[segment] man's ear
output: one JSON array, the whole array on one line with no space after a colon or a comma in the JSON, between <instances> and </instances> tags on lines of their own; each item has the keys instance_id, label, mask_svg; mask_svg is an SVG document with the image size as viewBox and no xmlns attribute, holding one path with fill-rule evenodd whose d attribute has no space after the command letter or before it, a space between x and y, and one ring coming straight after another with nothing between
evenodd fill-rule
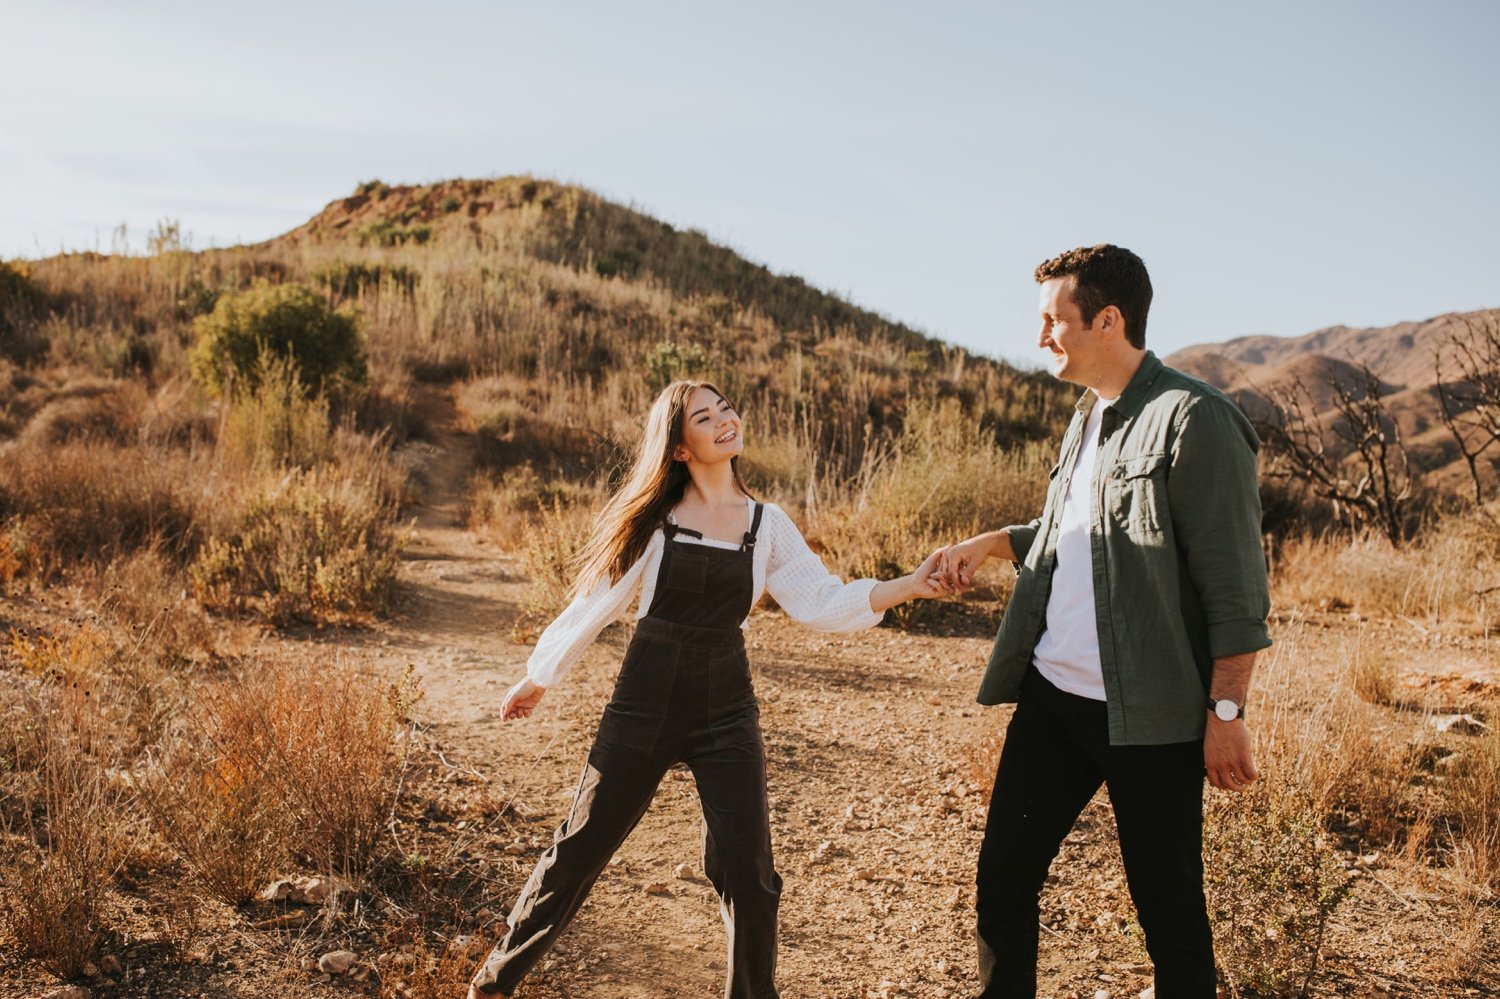
<instances>
[{"instance_id":1,"label":"man's ear","mask_svg":"<svg viewBox=\"0 0 1500 999\"><path fill-rule=\"evenodd\" d=\"M1102 308L1096 317L1096 324L1101 332L1105 332L1111 335L1123 337L1125 328L1124 316L1116 305L1109 305Z\"/></svg>"}]
</instances>

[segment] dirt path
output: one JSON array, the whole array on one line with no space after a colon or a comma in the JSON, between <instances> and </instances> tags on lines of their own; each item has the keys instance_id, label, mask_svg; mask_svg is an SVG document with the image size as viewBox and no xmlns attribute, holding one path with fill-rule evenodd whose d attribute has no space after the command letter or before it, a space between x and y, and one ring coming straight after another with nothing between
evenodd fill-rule
<instances>
[{"instance_id":1,"label":"dirt path","mask_svg":"<svg viewBox=\"0 0 1500 999\"><path fill-rule=\"evenodd\" d=\"M983 786L994 763L982 746L1002 725L1005 712L980 709L972 701L989 643L984 637L937 637L881 628L846 636L812 634L775 612L759 611L748 642L768 741L775 855L785 881L779 981L784 997L959 996L973 993L972 874L984 818ZM368 651L379 665L416 664L428 695L422 711L444 752L485 775L493 800L511 802L530 818L474 843L501 868L496 882L512 892L493 907L504 910L565 812L626 641L626 627L612 627L529 721L502 726L496 710L506 688L522 675L529 647L511 642L509 625L524 589L514 559L462 528L459 515L473 456L450 398L433 389L421 402L433 439L407 455L427 484L427 505L417 512L407 558L408 606L382 629ZM574 925L521 993L525 998L616 997L631 999L721 995L725 940L713 891L699 875L699 810L690 774L670 772L645 819L606 871ZM1150 972L1124 884L1107 801L1095 800L1064 846L1044 903L1041 969L1043 995L1134 997L1150 984ZM1387 949L1358 946L1367 927L1414 920L1390 889L1361 886L1337 915L1319 995L1377 995L1379 982L1398 995L1403 958ZM1284 648L1291 661L1334 659L1341 640L1337 632L1303 627ZM1440 930L1417 925L1399 931L1407 946ZM695 876L676 878L678 864L689 864Z\"/></svg>"}]
</instances>

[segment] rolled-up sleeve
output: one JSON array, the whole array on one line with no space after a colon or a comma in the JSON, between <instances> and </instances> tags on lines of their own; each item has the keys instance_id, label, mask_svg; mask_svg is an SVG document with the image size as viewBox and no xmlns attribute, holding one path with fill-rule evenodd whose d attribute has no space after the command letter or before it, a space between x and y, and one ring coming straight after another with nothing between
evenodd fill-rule
<instances>
[{"instance_id":1,"label":"rolled-up sleeve","mask_svg":"<svg viewBox=\"0 0 1500 999\"><path fill-rule=\"evenodd\" d=\"M1189 577L1205 615L1210 655L1216 658L1260 650L1271 645L1267 622L1270 606L1266 566L1261 543L1261 513L1256 474L1256 453L1260 444L1247 419L1227 399L1203 395L1184 408L1177 418L1168 484L1173 528Z\"/></svg>"},{"instance_id":2,"label":"rolled-up sleeve","mask_svg":"<svg viewBox=\"0 0 1500 999\"><path fill-rule=\"evenodd\" d=\"M1014 557L1013 561L1018 564L1024 562L1034 542L1040 527L1041 519L1037 518L1027 524L1007 526L1003 530L1011 545Z\"/></svg>"},{"instance_id":3,"label":"rolled-up sleeve","mask_svg":"<svg viewBox=\"0 0 1500 999\"><path fill-rule=\"evenodd\" d=\"M527 664L527 677L538 686L549 688L563 680L601 631L623 613L639 590L647 566L654 559L660 559L661 535L655 535L645 552L620 580L611 585L607 578L601 580L588 593L577 596L543 632Z\"/></svg>"},{"instance_id":4,"label":"rolled-up sleeve","mask_svg":"<svg viewBox=\"0 0 1500 999\"><path fill-rule=\"evenodd\" d=\"M771 545L766 573L766 588L785 612L798 622L819 631L844 632L864 629L879 624L885 614L871 609L870 594L879 581L871 579L859 579L846 583L827 569L787 514L774 504L766 507L765 541Z\"/></svg>"}]
</instances>

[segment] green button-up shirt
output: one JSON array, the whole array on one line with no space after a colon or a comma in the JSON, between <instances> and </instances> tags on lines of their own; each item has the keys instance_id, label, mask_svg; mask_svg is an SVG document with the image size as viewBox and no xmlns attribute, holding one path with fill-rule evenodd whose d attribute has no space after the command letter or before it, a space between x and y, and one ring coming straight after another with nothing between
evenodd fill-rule
<instances>
[{"instance_id":1,"label":"green button-up shirt","mask_svg":"<svg viewBox=\"0 0 1500 999\"><path fill-rule=\"evenodd\" d=\"M1260 532L1261 512L1256 477L1257 436L1242 412L1218 390L1171 368L1149 351L1120 398L1103 413L1090 500L1093 576L1098 639L1112 745L1140 745L1190 741L1202 738L1214 658L1260 650L1271 644L1266 624L1270 603ZM1063 505L1087 418L1098 396L1086 390L1064 437L1041 518L1006 529L1017 561L1018 576L977 699L984 704L1014 703L1044 627Z\"/></svg>"}]
</instances>

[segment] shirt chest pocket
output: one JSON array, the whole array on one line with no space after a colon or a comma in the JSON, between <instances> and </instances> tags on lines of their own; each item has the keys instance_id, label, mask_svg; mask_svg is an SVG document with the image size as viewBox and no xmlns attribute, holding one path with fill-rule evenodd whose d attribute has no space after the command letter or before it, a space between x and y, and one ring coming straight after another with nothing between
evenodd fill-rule
<instances>
[{"instance_id":1,"label":"shirt chest pocket","mask_svg":"<svg viewBox=\"0 0 1500 999\"><path fill-rule=\"evenodd\" d=\"M1169 455L1164 452L1133 456L1119 461L1109 470L1105 491L1105 501L1109 516L1116 529L1123 530L1128 536L1140 538L1158 538L1163 534L1168 516L1167 499L1167 478L1170 466Z\"/></svg>"}]
</instances>

